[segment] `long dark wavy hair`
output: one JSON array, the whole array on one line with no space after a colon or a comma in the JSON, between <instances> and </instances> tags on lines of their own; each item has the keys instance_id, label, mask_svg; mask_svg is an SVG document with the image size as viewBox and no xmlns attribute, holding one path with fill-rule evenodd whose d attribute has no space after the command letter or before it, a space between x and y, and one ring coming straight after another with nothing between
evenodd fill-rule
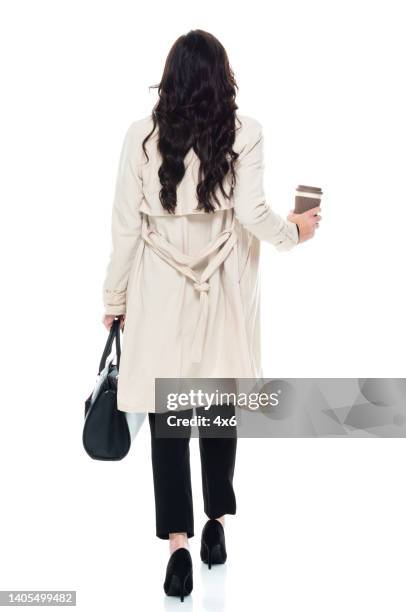
<instances>
[{"instance_id":1,"label":"long dark wavy hair","mask_svg":"<svg viewBox=\"0 0 406 612\"><path fill-rule=\"evenodd\" d=\"M160 83L149 87L158 89L159 98L152 112L153 127L142 143L143 151L149 160L145 145L158 124L158 147L162 160L158 173L161 185L159 196L163 208L170 213L175 213L177 198L177 187L185 173L184 157L192 147L200 161L196 194L198 201L197 209L212 213L220 203L215 191L219 188L226 199L232 198L236 181L234 165L239 154L232 150L235 139L236 120L240 123L236 115L237 106L235 99L238 88L224 47L213 35L200 29L190 31L176 40L169 52ZM223 181L230 172L230 188L228 194L224 188Z\"/></svg>"}]
</instances>

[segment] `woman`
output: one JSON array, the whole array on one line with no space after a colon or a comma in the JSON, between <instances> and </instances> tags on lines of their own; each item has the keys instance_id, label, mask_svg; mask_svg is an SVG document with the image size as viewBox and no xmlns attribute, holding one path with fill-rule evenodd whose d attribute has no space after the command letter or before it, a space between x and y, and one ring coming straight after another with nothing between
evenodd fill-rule
<instances>
[{"instance_id":1,"label":"woman","mask_svg":"<svg viewBox=\"0 0 406 612\"><path fill-rule=\"evenodd\" d=\"M270 209L263 192L263 137L261 124L253 118L238 114L235 100L237 87L225 50L215 37L201 30L194 30L178 38L169 53L158 89L159 98L152 115L133 122L126 133L120 159L112 217L112 249L103 287L105 312L104 324L109 329L115 317L119 317L124 330L118 389L118 409L127 412L148 412L151 434L157 537L169 540L170 555L163 589L169 595L188 595L193 588L192 563L187 540L194 535L189 456L190 427L184 426L177 431L177 437L156 436L156 428L167 416L164 409L155 407L155 378L211 378L258 377L262 375L260 359L258 263L260 240L266 240L280 250L287 250L313 236L320 219L320 207L300 215L291 213L286 220ZM200 437L204 506L208 519L202 533L200 558L209 565L226 561L224 515L237 512L232 483L236 448L235 428L226 436ZM234 407L214 406L213 411L223 415Z\"/></svg>"}]
</instances>

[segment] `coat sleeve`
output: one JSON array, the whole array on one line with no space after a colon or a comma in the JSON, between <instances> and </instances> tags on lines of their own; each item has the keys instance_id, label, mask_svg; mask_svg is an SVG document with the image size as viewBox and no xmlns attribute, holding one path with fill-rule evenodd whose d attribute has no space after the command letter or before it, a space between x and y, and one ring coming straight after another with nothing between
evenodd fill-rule
<instances>
[{"instance_id":1,"label":"coat sleeve","mask_svg":"<svg viewBox=\"0 0 406 612\"><path fill-rule=\"evenodd\" d=\"M283 251L289 250L299 242L299 237L297 225L274 212L266 201L263 184L264 180L264 142L262 125L254 119L249 131L249 138L238 158L236 166L236 184L234 192L234 207L236 217L240 224L260 240L266 241L274 245L278 250Z\"/></svg>"},{"instance_id":2,"label":"coat sleeve","mask_svg":"<svg viewBox=\"0 0 406 612\"><path fill-rule=\"evenodd\" d=\"M141 222L141 215L139 211L143 196L140 168L140 152L141 145L136 136L136 121L129 126L125 136L121 151L116 181L114 198L111 217L111 249L103 285L103 301L105 314L115 315L126 314L126 295L129 276L132 264L140 238Z\"/></svg>"}]
</instances>

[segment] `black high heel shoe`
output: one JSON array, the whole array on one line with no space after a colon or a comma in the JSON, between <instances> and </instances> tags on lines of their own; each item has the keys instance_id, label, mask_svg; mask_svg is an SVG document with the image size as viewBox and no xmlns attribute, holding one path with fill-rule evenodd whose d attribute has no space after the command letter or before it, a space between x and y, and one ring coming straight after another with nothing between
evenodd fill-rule
<instances>
[{"instance_id":1,"label":"black high heel shoe","mask_svg":"<svg viewBox=\"0 0 406 612\"><path fill-rule=\"evenodd\" d=\"M208 564L208 568L211 569L211 564L224 564L227 558L224 529L221 523L215 519L209 519L206 523L202 531L200 556L203 562Z\"/></svg>"},{"instance_id":2,"label":"black high heel shoe","mask_svg":"<svg viewBox=\"0 0 406 612\"><path fill-rule=\"evenodd\" d=\"M164 584L164 590L167 595L172 596L180 596L182 602L184 601L184 597L190 594L193 588L193 576L192 559L188 549L181 547L173 552L168 562Z\"/></svg>"}]
</instances>

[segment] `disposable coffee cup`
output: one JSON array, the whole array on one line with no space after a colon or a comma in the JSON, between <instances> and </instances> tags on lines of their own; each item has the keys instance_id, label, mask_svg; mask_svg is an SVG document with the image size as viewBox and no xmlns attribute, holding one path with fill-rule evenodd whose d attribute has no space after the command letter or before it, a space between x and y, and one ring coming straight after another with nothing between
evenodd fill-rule
<instances>
[{"instance_id":1,"label":"disposable coffee cup","mask_svg":"<svg viewBox=\"0 0 406 612\"><path fill-rule=\"evenodd\" d=\"M320 205L323 193L321 188L317 187L303 185L299 185L296 189L295 196L295 204L294 213L300 214Z\"/></svg>"}]
</instances>

